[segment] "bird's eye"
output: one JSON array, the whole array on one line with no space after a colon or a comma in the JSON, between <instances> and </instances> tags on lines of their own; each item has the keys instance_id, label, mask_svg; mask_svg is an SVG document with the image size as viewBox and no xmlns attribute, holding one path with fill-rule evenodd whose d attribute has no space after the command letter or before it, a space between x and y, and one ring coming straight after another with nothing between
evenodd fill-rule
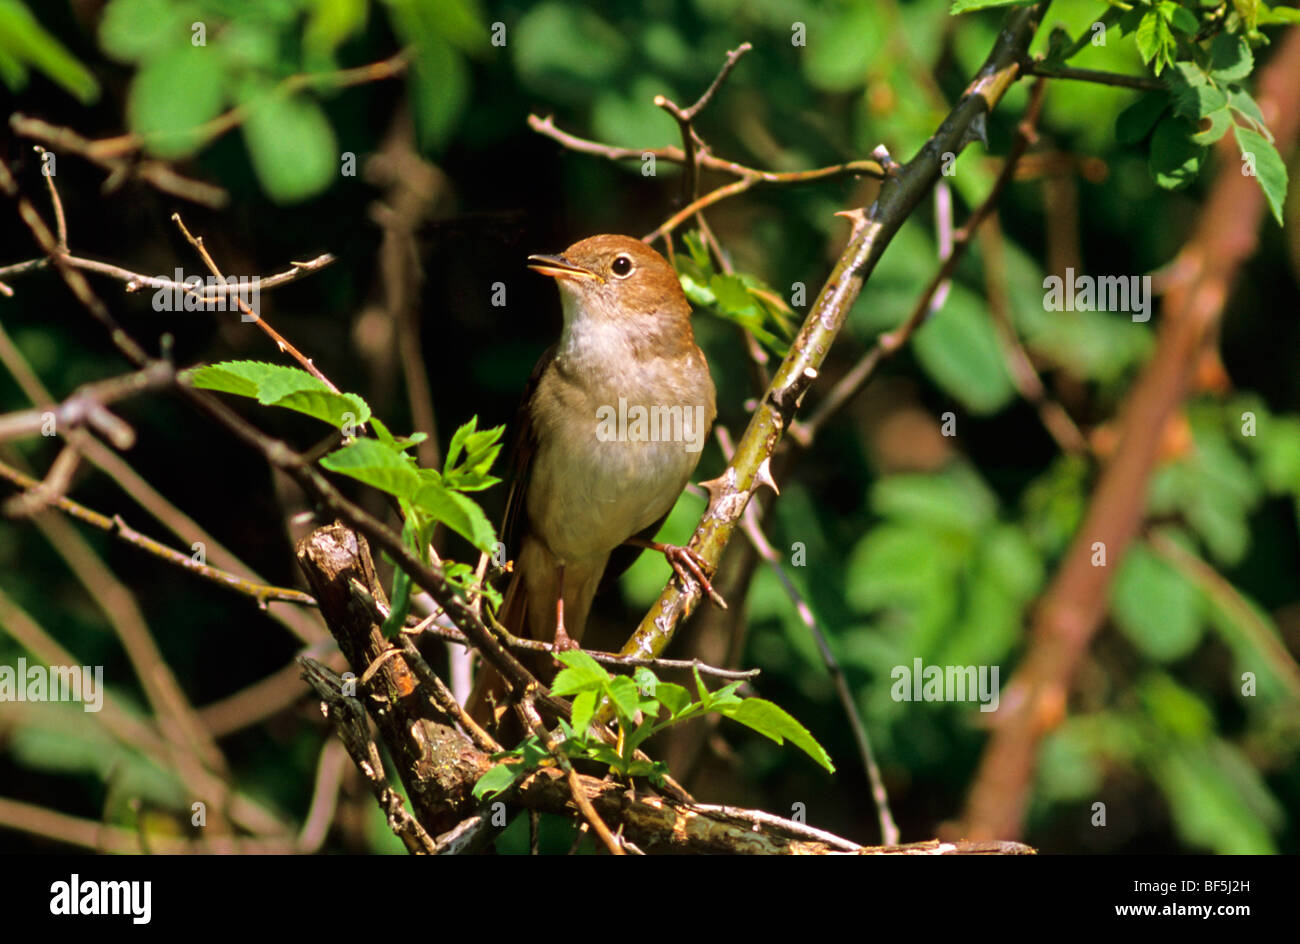
<instances>
[{"instance_id":1,"label":"bird's eye","mask_svg":"<svg viewBox=\"0 0 1300 944\"><path fill-rule=\"evenodd\" d=\"M613 261L611 265L611 270L614 275L621 278L629 275L633 269L633 263L629 256L625 255L619 255Z\"/></svg>"}]
</instances>

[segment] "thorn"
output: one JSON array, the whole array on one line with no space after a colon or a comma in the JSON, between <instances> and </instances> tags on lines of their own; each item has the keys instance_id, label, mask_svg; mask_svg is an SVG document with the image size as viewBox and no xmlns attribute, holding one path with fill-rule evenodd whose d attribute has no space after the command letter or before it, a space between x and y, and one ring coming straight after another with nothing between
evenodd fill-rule
<instances>
[{"instance_id":1,"label":"thorn","mask_svg":"<svg viewBox=\"0 0 1300 944\"><path fill-rule=\"evenodd\" d=\"M865 214L862 208L855 208L851 210L836 211L835 215L849 220L855 230L860 226L865 224L866 220Z\"/></svg>"},{"instance_id":2,"label":"thorn","mask_svg":"<svg viewBox=\"0 0 1300 944\"><path fill-rule=\"evenodd\" d=\"M776 482L771 474L770 463L770 457L766 457L762 461L759 466L755 476L755 481L756 485L764 485L770 488L775 495L779 496L780 492Z\"/></svg>"}]
</instances>

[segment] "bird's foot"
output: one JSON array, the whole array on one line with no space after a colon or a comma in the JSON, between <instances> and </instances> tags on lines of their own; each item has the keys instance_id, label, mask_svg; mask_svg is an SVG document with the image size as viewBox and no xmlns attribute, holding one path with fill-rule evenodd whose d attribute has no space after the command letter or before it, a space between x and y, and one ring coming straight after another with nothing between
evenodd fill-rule
<instances>
[{"instance_id":1,"label":"bird's foot","mask_svg":"<svg viewBox=\"0 0 1300 944\"><path fill-rule=\"evenodd\" d=\"M663 554L684 588L689 589L689 585L692 580L698 583L703 590L716 605L723 609L728 608L725 600L715 589L704 572L707 562L695 551L690 547L648 542L649 547Z\"/></svg>"},{"instance_id":2,"label":"bird's foot","mask_svg":"<svg viewBox=\"0 0 1300 944\"><path fill-rule=\"evenodd\" d=\"M555 637L552 643L552 653L558 653L582 648L580 644L567 634L562 624L557 625Z\"/></svg>"}]
</instances>

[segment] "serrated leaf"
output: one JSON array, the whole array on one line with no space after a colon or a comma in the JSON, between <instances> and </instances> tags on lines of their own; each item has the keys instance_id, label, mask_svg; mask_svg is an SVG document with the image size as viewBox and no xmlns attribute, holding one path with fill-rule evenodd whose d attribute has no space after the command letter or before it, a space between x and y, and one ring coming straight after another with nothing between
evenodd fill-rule
<instances>
[{"instance_id":1,"label":"serrated leaf","mask_svg":"<svg viewBox=\"0 0 1300 944\"><path fill-rule=\"evenodd\" d=\"M1172 28L1176 29L1190 36L1195 34L1199 29L1199 24L1196 18L1190 11L1171 0L1164 0L1159 7L1161 12L1168 21Z\"/></svg>"},{"instance_id":2,"label":"serrated leaf","mask_svg":"<svg viewBox=\"0 0 1300 944\"><path fill-rule=\"evenodd\" d=\"M426 480L412 499L415 505L462 536L482 552L491 553L496 543L496 534L481 507L468 497L443 485Z\"/></svg>"},{"instance_id":3,"label":"serrated leaf","mask_svg":"<svg viewBox=\"0 0 1300 944\"><path fill-rule=\"evenodd\" d=\"M369 406L360 396L349 393L334 393L323 380L297 368L254 361L229 361L190 370L187 376L195 387L255 398L263 405L285 408L311 416L339 429L364 425L371 419Z\"/></svg>"},{"instance_id":4,"label":"serrated leaf","mask_svg":"<svg viewBox=\"0 0 1300 944\"><path fill-rule=\"evenodd\" d=\"M1283 225L1283 209L1288 187L1288 180L1286 167L1274 145L1258 132L1238 125L1234 127L1234 133L1243 158L1241 171L1249 175L1252 171L1264 194L1274 218L1279 225Z\"/></svg>"},{"instance_id":5,"label":"serrated leaf","mask_svg":"<svg viewBox=\"0 0 1300 944\"><path fill-rule=\"evenodd\" d=\"M690 693L686 688L678 684L660 681L656 688L655 697L669 712L673 716L677 716L684 709L691 704L692 700Z\"/></svg>"},{"instance_id":6,"label":"serrated leaf","mask_svg":"<svg viewBox=\"0 0 1300 944\"><path fill-rule=\"evenodd\" d=\"M1166 80L1173 93L1174 113L1197 121L1203 116L1227 106L1227 96L1225 92L1210 82L1209 78L1194 63L1178 62L1170 71Z\"/></svg>"},{"instance_id":7,"label":"serrated leaf","mask_svg":"<svg viewBox=\"0 0 1300 944\"><path fill-rule=\"evenodd\" d=\"M610 698L620 716L624 719L630 720L634 717L638 709L639 697L635 682L629 677L620 675L613 678L607 687Z\"/></svg>"},{"instance_id":8,"label":"serrated leaf","mask_svg":"<svg viewBox=\"0 0 1300 944\"><path fill-rule=\"evenodd\" d=\"M1216 81L1225 82L1234 82L1245 78L1250 74L1254 66L1254 59L1249 45L1243 37L1225 32L1219 34L1210 45L1210 72Z\"/></svg>"},{"instance_id":9,"label":"serrated leaf","mask_svg":"<svg viewBox=\"0 0 1300 944\"><path fill-rule=\"evenodd\" d=\"M593 689L587 689L578 693L572 702L572 723L575 734L580 737L585 734L595 713L597 705L597 691Z\"/></svg>"},{"instance_id":10,"label":"serrated leaf","mask_svg":"<svg viewBox=\"0 0 1300 944\"><path fill-rule=\"evenodd\" d=\"M328 470L349 476L402 499L411 500L424 487L419 476L408 460L392 448L373 439L361 438L322 458L319 463Z\"/></svg>"},{"instance_id":11,"label":"serrated leaf","mask_svg":"<svg viewBox=\"0 0 1300 944\"><path fill-rule=\"evenodd\" d=\"M1229 106L1240 115L1259 133L1263 135L1272 143L1273 138L1271 133L1268 129L1261 110L1249 93L1239 87L1233 87L1228 90Z\"/></svg>"},{"instance_id":12,"label":"serrated leaf","mask_svg":"<svg viewBox=\"0 0 1300 944\"><path fill-rule=\"evenodd\" d=\"M809 731L783 709L771 702L760 698L747 698L737 704L729 704L718 708L719 713L764 735L780 745L787 739L803 750L829 772L833 773L835 769L830 757Z\"/></svg>"},{"instance_id":13,"label":"serrated leaf","mask_svg":"<svg viewBox=\"0 0 1300 944\"><path fill-rule=\"evenodd\" d=\"M1167 21L1158 9L1153 9L1143 16L1136 31L1136 44L1143 61L1151 65L1155 74L1160 75L1164 67L1172 62L1176 49L1176 43Z\"/></svg>"},{"instance_id":14,"label":"serrated leaf","mask_svg":"<svg viewBox=\"0 0 1300 944\"><path fill-rule=\"evenodd\" d=\"M567 667L559 672L551 686L552 693L558 696L575 694L585 690L600 690L610 681L610 674L588 654L580 650L572 650L567 652L560 653L555 658Z\"/></svg>"}]
</instances>

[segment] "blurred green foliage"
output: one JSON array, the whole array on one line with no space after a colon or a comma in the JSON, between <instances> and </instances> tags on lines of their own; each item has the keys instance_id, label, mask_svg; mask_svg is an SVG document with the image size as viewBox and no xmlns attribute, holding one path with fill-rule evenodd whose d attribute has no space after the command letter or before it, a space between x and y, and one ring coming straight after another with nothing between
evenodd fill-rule
<instances>
[{"instance_id":1,"label":"blurred green foliage","mask_svg":"<svg viewBox=\"0 0 1300 944\"><path fill-rule=\"evenodd\" d=\"M249 271L274 271L318 245L344 256L337 267L276 294L270 318L330 375L397 425L406 406L393 361L367 359L360 323L382 237L366 212L381 191L339 171L341 155L376 153L405 102L422 152L445 171L454 209L422 229L424 343L442 439L472 415L508 422L531 361L555 335L557 303L548 289L525 281L522 258L594 232L647 232L680 206L681 174L565 152L525 128L528 113L553 114L558 127L604 143L642 149L678 143L678 129L652 97L690 103L710 82L727 51L746 39L755 45L695 125L715 154L757 167L794 171L867 156L880 143L902 162L931 135L996 39L999 11L949 17L949 0L623 0L605 4L394 0L110 0L97 22L74 21L64 7L0 0L0 74L24 110L97 134L140 133L148 151L230 188L235 203L206 226ZM1296 216L1270 159L1258 172L1275 216L1226 311L1220 348L1233 389L1200 391L1186 412L1187 440L1161 463L1146 509L1154 526L1115 567L1109 621L1082 668L1066 721L1044 743L1026 838L1051 851L1298 851L1300 717L1294 655L1300 644L1300 346ZM944 304L860 400L825 428L776 501L768 532L777 549L805 548L806 564L787 568L844 664L908 839L927 836L958 811L986 736L972 705L894 702L889 671L910 663L1000 665L1004 684L1024 649L1030 612L1081 520L1098 470L1094 460L1062 455L1018 395L987 305L990 260L979 243L957 269ZM1105 429L1153 347L1155 327L1114 312L1046 310L1042 277L1061 259L1094 273L1147 274L1166 264L1186 236L1216 157L1209 138L1233 130L1242 150L1269 153L1243 92L1274 50L1211 42L1203 58L1190 53L1185 17L1164 5L1138 4L1139 24L1069 60L1082 68L1182 76L1170 94L1056 81L1047 90L1040 151L1101 161L1105 175L1054 180L1016 181L1000 206L1002 280L1010 320L1048 387L1087 432ZM739 432L752 394L737 322L779 352L811 303L846 230L832 213L870 199L871 183L844 180L753 191L708 212L736 274L681 238L675 248L719 390L720 422ZM734 762L709 760L701 796L780 810L805 801L812 823L870 841L874 819L852 739L817 648L774 574L760 565L744 602L749 626L742 662L762 668L757 690L799 718L839 763L837 778L761 739L724 730ZM190 802L174 779L73 712L28 710L0 724L4 791L117 824L135 824L131 798L183 826ZM278 581L296 579L266 471L165 401L129 407L143 440L132 458L147 479ZM93 535L92 544L136 592L188 694L201 704L219 700L288 662L297 644L242 600L232 599ZM95 602L28 523L0 520L0 586L81 659L105 666L113 693L141 711L142 698ZM0 321L56 396L122 369L103 338L54 281L23 278L0 304ZM61 155L59 184L72 212L72 245L125 265L170 267L187 249L166 236L174 203L133 184L138 211L98 194L99 178ZM937 265L939 241L928 204L903 227L872 276L827 364L826 380L841 375L878 335L902 322ZM294 822L305 817L323 728L306 710L222 738L241 788ZM988 122L989 147L968 147L947 178L960 221L987 193L1028 96L1017 85ZM145 315L105 289L143 337L174 330L184 362L276 356L247 332ZM606 600L596 618L616 641L670 575L659 555L644 555L620 581L626 606ZM1077 40L1108 8L1095 0L1056 0L1032 51L1050 56L1053 27ZM333 71L383 60L413 42L413 67L402 82L340 87ZM400 849L366 795L361 837L337 831L329 848ZM144 518L100 477L86 473L71 493L93 507ZM704 504L687 493L672 514L661 539L685 541ZM31 253L18 221L4 219L5 264ZM254 420L305 446L312 434L263 410ZM889 446L889 420L903 421L907 443L938 442L928 453ZM548 820L542 847L564 852L572 831ZM41 469L54 458L49 443L23 443L22 456ZM6 373L0 380L4 411L28 405ZM1286 8L1261 5L1253 30L1287 20ZM235 135L215 136L209 123L240 107ZM512 302L493 309L485 285L508 281ZM516 820L500 848L526 849L526 824ZM264 654L264 664L230 665L230 647ZM1108 804L1108 829L1089 826L1095 802ZM955 439L934 432L945 411L956 415ZM716 476L723 461L710 447L699 474ZM0 662L23 652L0 633Z\"/></svg>"}]
</instances>

